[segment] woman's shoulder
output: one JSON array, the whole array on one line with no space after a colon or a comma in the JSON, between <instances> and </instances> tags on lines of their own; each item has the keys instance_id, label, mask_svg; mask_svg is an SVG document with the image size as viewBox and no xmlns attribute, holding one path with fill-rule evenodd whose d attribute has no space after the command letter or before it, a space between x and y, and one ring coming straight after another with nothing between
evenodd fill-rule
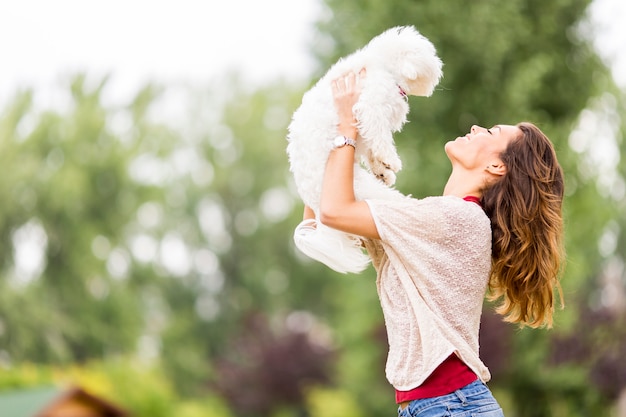
<instances>
[{"instance_id":1,"label":"woman's shoulder","mask_svg":"<svg viewBox=\"0 0 626 417\"><path fill-rule=\"evenodd\" d=\"M398 200L388 200L368 199L367 201L369 205L383 208L388 208L392 210L401 210L407 208L422 208L426 210L430 208L441 210L465 210L472 206L472 208L480 208L479 204L454 196L429 196L421 198L408 197Z\"/></svg>"},{"instance_id":2,"label":"woman's shoulder","mask_svg":"<svg viewBox=\"0 0 626 417\"><path fill-rule=\"evenodd\" d=\"M379 226L382 222L391 225L410 225L420 227L434 226L444 223L474 222L486 217L480 206L473 202L469 202L455 196L430 196L423 198L407 198L399 200L366 200L370 208L372 215Z\"/></svg>"},{"instance_id":3,"label":"woman's shoulder","mask_svg":"<svg viewBox=\"0 0 626 417\"><path fill-rule=\"evenodd\" d=\"M454 196L443 196L439 198L438 203L442 209L444 209L446 213L463 218L469 218L474 219L479 218L488 219L487 215L480 204L477 199L471 198L462 198Z\"/></svg>"},{"instance_id":4,"label":"woman's shoulder","mask_svg":"<svg viewBox=\"0 0 626 417\"><path fill-rule=\"evenodd\" d=\"M381 216L388 218L400 216L400 217L409 216L421 215L431 211L435 212L438 210L432 210L438 203L436 197L416 198L407 196L407 197L399 199L393 199L389 200L385 199L366 199L367 202L374 217Z\"/></svg>"}]
</instances>

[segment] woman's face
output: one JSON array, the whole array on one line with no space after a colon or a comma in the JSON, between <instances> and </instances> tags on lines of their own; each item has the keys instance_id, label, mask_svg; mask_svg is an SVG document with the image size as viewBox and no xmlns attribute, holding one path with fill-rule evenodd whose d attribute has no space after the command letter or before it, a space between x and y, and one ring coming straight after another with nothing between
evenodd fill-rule
<instances>
[{"instance_id":1,"label":"woman's face","mask_svg":"<svg viewBox=\"0 0 626 417\"><path fill-rule=\"evenodd\" d=\"M474 125L467 135L456 138L456 140L446 143L445 150L453 166L457 164L468 170L483 170L489 166L501 164L500 154L505 150L509 143L521 134L521 130L517 126L507 125L497 125L489 129Z\"/></svg>"}]
</instances>

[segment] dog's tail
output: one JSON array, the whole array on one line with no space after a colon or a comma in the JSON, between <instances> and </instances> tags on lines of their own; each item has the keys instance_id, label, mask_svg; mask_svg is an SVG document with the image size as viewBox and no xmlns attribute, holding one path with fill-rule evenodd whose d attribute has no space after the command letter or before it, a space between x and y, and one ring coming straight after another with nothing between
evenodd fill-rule
<instances>
[{"instance_id":1,"label":"dog's tail","mask_svg":"<svg viewBox=\"0 0 626 417\"><path fill-rule=\"evenodd\" d=\"M360 240L356 237L328 227L313 219L305 219L296 228L294 232L294 241L297 248L307 256L324 264L335 271L342 273L357 273L361 272L368 266L370 259L368 255L364 252Z\"/></svg>"}]
</instances>

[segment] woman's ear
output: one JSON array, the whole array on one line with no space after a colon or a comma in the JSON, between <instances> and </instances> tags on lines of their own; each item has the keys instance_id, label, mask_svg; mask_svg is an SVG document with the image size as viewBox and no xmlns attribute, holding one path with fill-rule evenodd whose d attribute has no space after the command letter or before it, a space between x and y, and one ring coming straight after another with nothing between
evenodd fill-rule
<instances>
[{"instance_id":1,"label":"woman's ear","mask_svg":"<svg viewBox=\"0 0 626 417\"><path fill-rule=\"evenodd\" d=\"M507 169L505 165L500 161L499 161L488 165L485 170L492 175L501 176L505 175L507 173Z\"/></svg>"}]
</instances>

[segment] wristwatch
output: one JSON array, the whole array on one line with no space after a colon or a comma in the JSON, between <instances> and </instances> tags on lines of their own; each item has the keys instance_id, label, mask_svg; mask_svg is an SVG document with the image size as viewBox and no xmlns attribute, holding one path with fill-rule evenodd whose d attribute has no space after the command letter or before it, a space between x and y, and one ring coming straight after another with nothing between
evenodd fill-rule
<instances>
[{"instance_id":1,"label":"wristwatch","mask_svg":"<svg viewBox=\"0 0 626 417\"><path fill-rule=\"evenodd\" d=\"M337 136L333 141L334 148L337 148L342 147L346 145L349 145L356 149L356 141L345 136Z\"/></svg>"}]
</instances>

